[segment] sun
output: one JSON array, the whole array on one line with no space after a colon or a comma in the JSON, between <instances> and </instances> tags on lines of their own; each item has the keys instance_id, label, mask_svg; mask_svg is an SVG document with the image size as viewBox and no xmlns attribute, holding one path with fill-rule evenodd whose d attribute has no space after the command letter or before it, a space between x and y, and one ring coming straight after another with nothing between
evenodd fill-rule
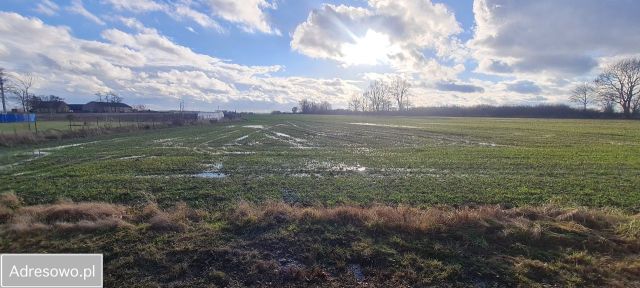
<instances>
[{"instance_id":1,"label":"sun","mask_svg":"<svg viewBox=\"0 0 640 288\"><path fill-rule=\"evenodd\" d=\"M342 49L343 61L348 65L376 65L388 61L388 56L398 49L393 45L392 45L388 36L382 33L369 29L363 37L356 38L354 43L347 43L343 44Z\"/></svg>"}]
</instances>

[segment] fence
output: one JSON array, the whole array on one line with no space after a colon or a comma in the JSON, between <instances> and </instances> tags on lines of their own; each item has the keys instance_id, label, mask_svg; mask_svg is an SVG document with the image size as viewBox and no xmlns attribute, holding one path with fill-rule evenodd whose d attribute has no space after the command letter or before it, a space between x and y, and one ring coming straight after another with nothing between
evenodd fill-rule
<instances>
[{"instance_id":1,"label":"fence","mask_svg":"<svg viewBox=\"0 0 640 288\"><path fill-rule=\"evenodd\" d=\"M197 113L189 112L157 112L153 113L63 113L37 114L37 119L35 114L0 114L1 115L10 115L13 117L6 117L7 121L0 121L0 134L39 133L37 132L54 131L62 132L67 131L74 131L84 129L107 128L127 127L148 128L155 128L158 126L174 125L193 122L197 120ZM19 122L17 119L24 120Z\"/></svg>"},{"instance_id":2,"label":"fence","mask_svg":"<svg viewBox=\"0 0 640 288\"><path fill-rule=\"evenodd\" d=\"M11 123L30 122L35 122L36 120L36 114L24 114L12 113L10 114L0 114L0 123Z\"/></svg>"}]
</instances>

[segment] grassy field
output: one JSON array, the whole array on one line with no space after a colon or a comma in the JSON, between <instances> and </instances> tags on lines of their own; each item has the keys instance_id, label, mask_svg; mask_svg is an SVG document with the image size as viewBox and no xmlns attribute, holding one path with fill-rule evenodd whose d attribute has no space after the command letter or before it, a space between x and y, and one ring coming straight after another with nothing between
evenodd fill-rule
<instances>
[{"instance_id":1,"label":"grassy field","mask_svg":"<svg viewBox=\"0 0 640 288\"><path fill-rule=\"evenodd\" d=\"M514 205L551 203L600 207L611 206L638 212L640 206L640 122L626 121L555 120L460 118L381 118L302 116L265 117L254 117L247 122L224 125L166 129L149 133L125 135L78 143L82 145L54 148L71 143L55 143L42 150L48 156L2 169L0 173L1 189L14 191L29 204L46 203L61 198L83 201L95 200L122 203L133 203L152 200L166 205L180 199L197 206L224 205L242 199L251 201L284 200L328 204L402 203L417 206L440 204L509 204ZM32 156L33 148L1 151L0 165L7 165ZM219 178L196 177L205 172L219 173Z\"/></svg>"},{"instance_id":2,"label":"grassy field","mask_svg":"<svg viewBox=\"0 0 640 288\"><path fill-rule=\"evenodd\" d=\"M89 129L111 127L113 127L143 125L151 125L153 122L130 122L124 121L120 122L116 121L86 121L88 122L76 121L72 122L70 127L68 121L38 121L37 124L38 132L42 132L54 130L57 131L64 131L84 129ZM27 132L35 133L34 123L28 124L30 123L0 123L0 134L28 133Z\"/></svg>"},{"instance_id":3,"label":"grassy field","mask_svg":"<svg viewBox=\"0 0 640 288\"><path fill-rule=\"evenodd\" d=\"M8 230L1 234L0 251L69 251L105 253L107 284L126 283L143 287L192 285L237 286L362 285L529 286L558 284L562 286L617 286L640 285L640 216L640 125L639 121L325 116L252 116L247 121L213 125L171 128L29 147L0 149L0 189L20 198L4 206ZM71 202L103 202L98 216ZM104 217L122 219L101 226ZM117 270L129 264L138 267L129 272Z\"/></svg>"}]
</instances>

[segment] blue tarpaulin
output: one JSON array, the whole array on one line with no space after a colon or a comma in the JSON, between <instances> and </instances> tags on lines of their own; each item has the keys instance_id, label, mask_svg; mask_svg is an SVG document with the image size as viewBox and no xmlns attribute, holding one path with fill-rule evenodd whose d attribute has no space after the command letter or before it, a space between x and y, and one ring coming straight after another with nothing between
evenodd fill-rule
<instances>
[{"instance_id":1,"label":"blue tarpaulin","mask_svg":"<svg viewBox=\"0 0 640 288\"><path fill-rule=\"evenodd\" d=\"M29 122L35 122L36 118L36 114L30 113L32 114L19 114L15 113L7 114L1 114L0 112L0 123L8 123Z\"/></svg>"}]
</instances>

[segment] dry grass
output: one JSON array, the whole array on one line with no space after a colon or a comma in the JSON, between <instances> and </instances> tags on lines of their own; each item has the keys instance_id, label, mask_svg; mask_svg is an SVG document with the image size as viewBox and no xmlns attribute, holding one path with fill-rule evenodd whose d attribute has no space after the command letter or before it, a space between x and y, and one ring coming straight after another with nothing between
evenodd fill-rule
<instances>
[{"instance_id":1,"label":"dry grass","mask_svg":"<svg viewBox=\"0 0 640 288\"><path fill-rule=\"evenodd\" d=\"M204 212L189 208L184 202L178 202L173 208L166 211L161 210L156 203L150 203L143 208L140 216L140 220L147 220L152 230L161 231L185 231L191 223L200 222L205 217Z\"/></svg>"},{"instance_id":2,"label":"dry grass","mask_svg":"<svg viewBox=\"0 0 640 288\"><path fill-rule=\"evenodd\" d=\"M552 206L528 207L504 209L499 206L484 206L469 208L436 207L427 209L420 209L407 206L390 206L376 205L369 207L349 206L327 207L299 207L279 202L273 202L260 205L255 205L245 202L240 202L229 216L230 221L239 225L264 225L295 221L316 221L358 226L373 229L382 229L408 233L442 232L467 229L480 230L499 227L505 235L520 234L535 240L541 237L547 226L559 227L565 231L583 232L591 230L615 230L625 234L628 239L640 239L640 222L638 216L630 216L616 210L577 208L560 208Z\"/></svg>"},{"instance_id":3,"label":"dry grass","mask_svg":"<svg viewBox=\"0 0 640 288\"><path fill-rule=\"evenodd\" d=\"M61 203L23 207L15 211L10 222L10 229L19 232L27 232L52 229L58 229L67 231L72 230L88 231L110 229L127 226L131 225L127 222L127 208L123 206L105 203L83 203L61 202Z\"/></svg>"},{"instance_id":4,"label":"dry grass","mask_svg":"<svg viewBox=\"0 0 640 288\"><path fill-rule=\"evenodd\" d=\"M499 229L503 236L514 236L525 237L532 240L540 239L548 229L558 229L569 232L586 233L592 230L603 231L612 231L625 240L636 241L640 238L640 216L630 216L615 210L576 208L560 208L552 206L528 207L504 209L499 206L486 206L457 208L440 206L427 209L420 209L403 205L395 206L375 205L367 207L353 206L321 207L301 207L279 202L271 202L260 205L241 202L222 216L222 220L236 226L271 225L288 222L321 222L356 226L374 230L385 230L413 234L432 232L473 231L481 232L488 229L492 231ZM89 231L129 227L146 223L152 231L184 231L212 215L189 207L183 202L177 203L174 207L162 210L156 203L151 203L139 208L135 208L106 203L84 203L60 202L52 204L21 207L21 201L15 194L5 193L0 196L0 223L8 223L11 230L21 232L51 229Z\"/></svg>"},{"instance_id":5,"label":"dry grass","mask_svg":"<svg viewBox=\"0 0 640 288\"><path fill-rule=\"evenodd\" d=\"M12 209L15 209L21 206L21 200L12 192L8 192L6 193L0 194L0 204Z\"/></svg>"},{"instance_id":6,"label":"dry grass","mask_svg":"<svg viewBox=\"0 0 640 288\"><path fill-rule=\"evenodd\" d=\"M21 200L12 192L8 192L6 193L0 194L0 223L5 223L10 220L14 212L14 210L21 206Z\"/></svg>"},{"instance_id":7,"label":"dry grass","mask_svg":"<svg viewBox=\"0 0 640 288\"><path fill-rule=\"evenodd\" d=\"M14 193L5 193L0 195L0 224L6 223L11 231L23 233L46 230L79 231L85 231L104 230L127 227L132 227L138 224L148 223L152 230L161 231L185 231L191 224L202 221L206 216L204 212L190 208L183 202L179 202L172 209L163 210L155 203L150 203L139 209L115 204L96 202L86 202L76 203L66 200L61 200L54 204L40 205L22 207L20 199Z\"/></svg>"}]
</instances>

